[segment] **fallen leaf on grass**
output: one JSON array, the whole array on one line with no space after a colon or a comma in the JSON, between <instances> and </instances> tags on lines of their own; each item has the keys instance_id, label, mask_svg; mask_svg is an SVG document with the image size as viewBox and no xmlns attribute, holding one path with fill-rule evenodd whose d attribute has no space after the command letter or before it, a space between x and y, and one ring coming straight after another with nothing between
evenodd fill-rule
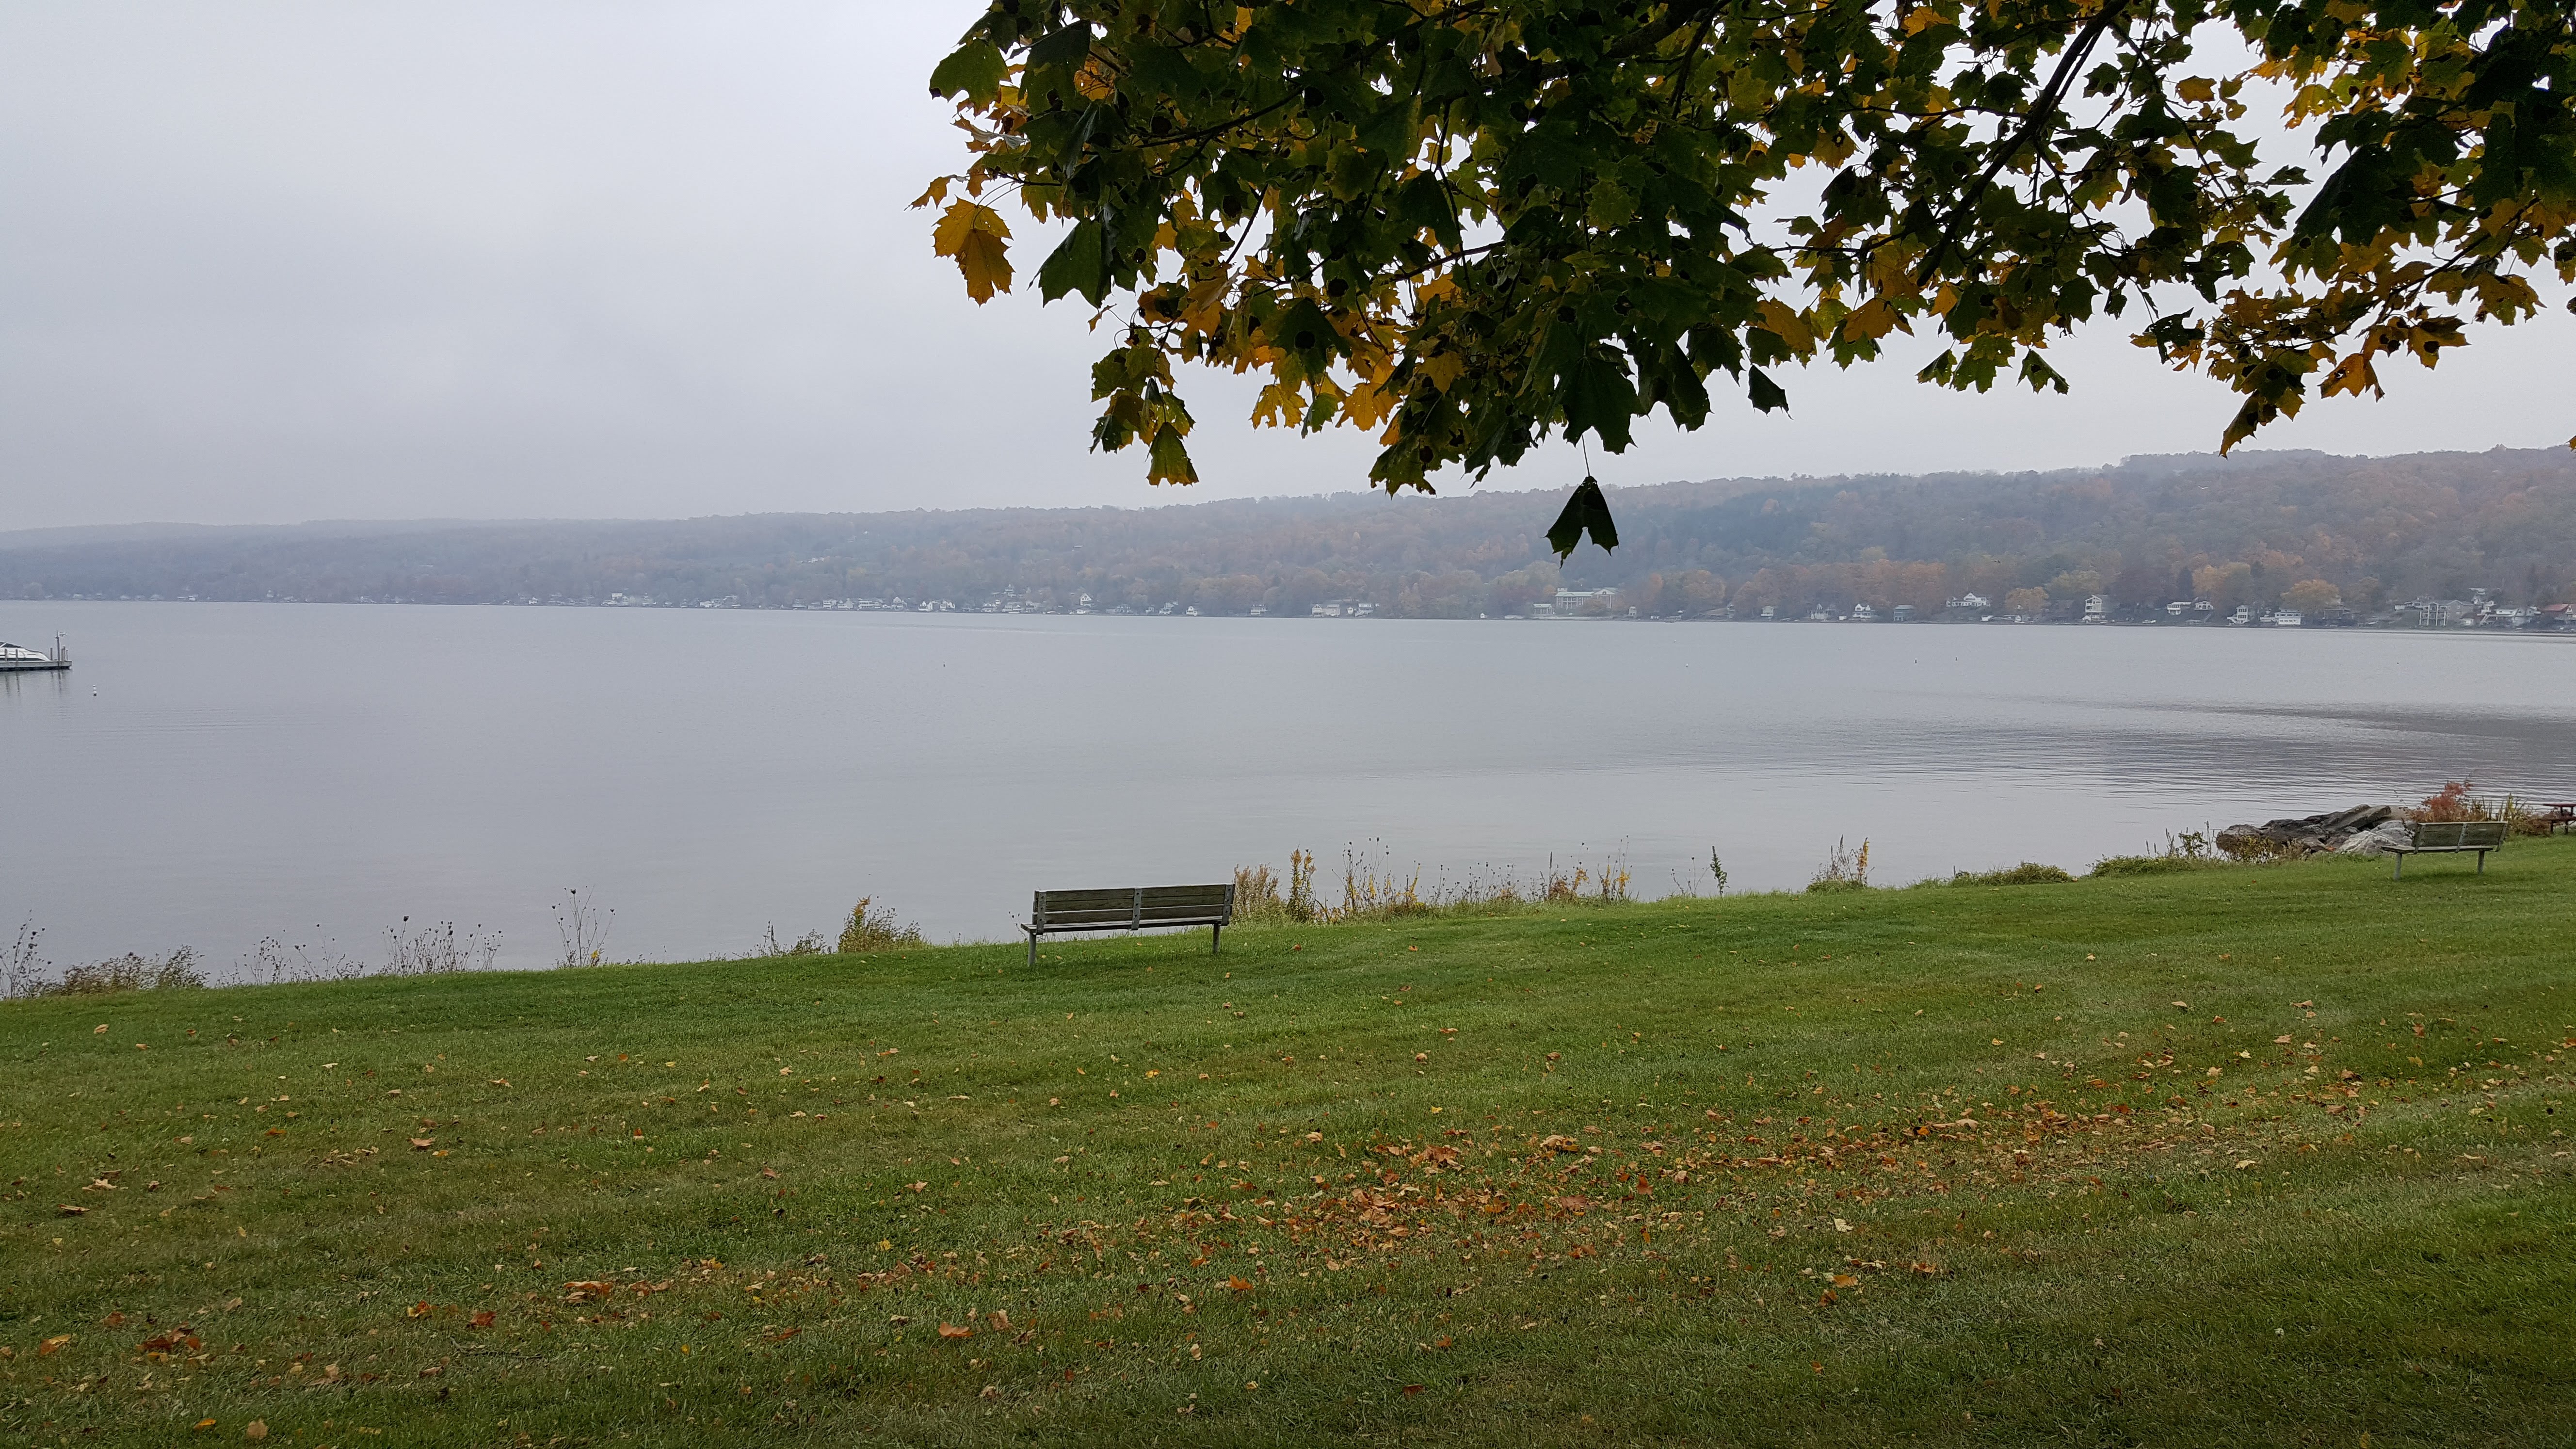
<instances>
[{"instance_id":1,"label":"fallen leaf on grass","mask_svg":"<svg viewBox=\"0 0 2576 1449\"><path fill-rule=\"evenodd\" d=\"M67 1216L78 1216L85 1215L89 1211L87 1207L71 1204L58 1204L57 1209L58 1215Z\"/></svg>"},{"instance_id":2,"label":"fallen leaf on grass","mask_svg":"<svg viewBox=\"0 0 2576 1449\"><path fill-rule=\"evenodd\" d=\"M50 1337L42 1341L38 1350L39 1357L50 1356L72 1341L72 1335L67 1334Z\"/></svg>"},{"instance_id":3,"label":"fallen leaf on grass","mask_svg":"<svg viewBox=\"0 0 2576 1449\"><path fill-rule=\"evenodd\" d=\"M476 1329L482 1329L491 1327L495 1318L495 1314L489 1310L475 1312L469 1319L469 1326Z\"/></svg>"},{"instance_id":4,"label":"fallen leaf on grass","mask_svg":"<svg viewBox=\"0 0 2576 1449\"><path fill-rule=\"evenodd\" d=\"M245 1426L243 1438L255 1442L264 1441L268 1436L268 1430L263 1420L254 1420Z\"/></svg>"},{"instance_id":5,"label":"fallen leaf on grass","mask_svg":"<svg viewBox=\"0 0 2576 1449\"><path fill-rule=\"evenodd\" d=\"M409 1144L416 1150L429 1150L434 1144L434 1138L409 1138Z\"/></svg>"},{"instance_id":6,"label":"fallen leaf on grass","mask_svg":"<svg viewBox=\"0 0 2576 1449\"><path fill-rule=\"evenodd\" d=\"M1239 1277L1229 1277L1227 1286L1232 1290L1239 1293L1251 1291L1256 1285Z\"/></svg>"},{"instance_id":7,"label":"fallen leaf on grass","mask_svg":"<svg viewBox=\"0 0 2576 1449\"><path fill-rule=\"evenodd\" d=\"M947 1339L963 1339L970 1338L974 1332L971 1328L942 1322L937 1331L940 1338Z\"/></svg>"},{"instance_id":8,"label":"fallen leaf on grass","mask_svg":"<svg viewBox=\"0 0 2576 1449\"><path fill-rule=\"evenodd\" d=\"M1553 1199L1553 1205L1569 1212L1580 1213L1588 1211L1591 1205L1587 1199L1578 1195L1566 1195Z\"/></svg>"},{"instance_id":9,"label":"fallen leaf on grass","mask_svg":"<svg viewBox=\"0 0 2576 1449\"><path fill-rule=\"evenodd\" d=\"M1834 1287L1847 1288L1858 1286L1860 1280L1857 1276L1849 1274L1833 1274L1831 1280Z\"/></svg>"}]
</instances>

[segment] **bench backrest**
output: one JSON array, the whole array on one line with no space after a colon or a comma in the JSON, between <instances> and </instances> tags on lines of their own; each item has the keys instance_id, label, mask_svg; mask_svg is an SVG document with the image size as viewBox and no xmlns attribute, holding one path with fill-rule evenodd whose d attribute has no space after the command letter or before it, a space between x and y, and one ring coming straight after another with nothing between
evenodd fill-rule
<instances>
[{"instance_id":1,"label":"bench backrest","mask_svg":"<svg viewBox=\"0 0 2576 1449\"><path fill-rule=\"evenodd\" d=\"M1216 920L1230 924L1234 888L1233 884L1043 891L1034 893L1032 924L1038 926L1110 926L1122 924L1137 928L1165 924L1206 924Z\"/></svg>"},{"instance_id":2,"label":"bench backrest","mask_svg":"<svg viewBox=\"0 0 2576 1449\"><path fill-rule=\"evenodd\" d=\"M2414 822L2409 827L2414 846L2419 849L2500 849L2506 839L2507 823L2499 821L2472 822Z\"/></svg>"}]
</instances>

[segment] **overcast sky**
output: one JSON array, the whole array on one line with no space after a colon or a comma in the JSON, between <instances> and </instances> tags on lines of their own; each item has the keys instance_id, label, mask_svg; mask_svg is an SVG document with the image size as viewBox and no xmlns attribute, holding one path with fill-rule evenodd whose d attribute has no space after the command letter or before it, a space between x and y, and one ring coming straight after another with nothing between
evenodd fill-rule
<instances>
[{"instance_id":1,"label":"overcast sky","mask_svg":"<svg viewBox=\"0 0 2576 1449\"><path fill-rule=\"evenodd\" d=\"M1097 349L1079 308L1016 295L975 308L906 203L958 153L924 77L977 7L954 0L551 0L545 4L402 0L23 0L0 8L0 529L131 521L268 522L319 518L621 516L1021 504L1124 504L1363 487L1372 445L1348 431L1309 441L1244 424L1251 393L1235 378L1185 374L1203 483L1186 493L1142 484L1142 454L1087 454L1087 362ZM2231 402L2209 382L2173 377L2109 330L2060 349L2075 396L1963 398L1910 383L1914 363L1789 377L1794 416L1762 418L1737 400L1695 435L1649 426L1639 448L1598 468L1612 484L1746 474L2068 466L2213 446ZM2576 427L2565 381L2576 329L2563 316L2480 340L2429 376L2399 365L2388 402L2321 404L2262 443L2364 453L2561 444ZM1581 470L1561 449L1485 487L1565 487Z\"/></svg>"}]
</instances>

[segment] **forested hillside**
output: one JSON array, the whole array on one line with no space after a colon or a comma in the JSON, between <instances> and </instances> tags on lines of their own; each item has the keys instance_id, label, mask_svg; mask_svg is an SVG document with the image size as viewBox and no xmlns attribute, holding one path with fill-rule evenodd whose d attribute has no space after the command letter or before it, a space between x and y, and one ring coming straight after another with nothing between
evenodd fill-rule
<instances>
[{"instance_id":1,"label":"forested hillside","mask_svg":"<svg viewBox=\"0 0 2576 1449\"><path fill-rule=\"evenodd\" d=\"M1621 590L1590 605L1664 616L1747 609L1910 605L1927 612L1964 593L2065 605L2095 591L2137 607L2178 599L2362 609L2486 588L2506 604L2576 599L2576 453L2502 450L2371 459L2288 452L2134 458L2116 467L2043 473L1722 480L1612 490L1623 545L1612 555L1587 546L1560 568L1541 538L1563 495L1464 491L1436 498L1349 494L1134 509L1003 510L721 517L671 521L346 524L60 530L0 534L0 597L449 602L640 602L782 607L849 599L948 600L965 609L1006 598L1031 608L1196 608L1204 613L1303 613L1324 600L1365 600L1386 616L1455 617L1515 613L1563 588Z\"/></svg>"}]
</instances>

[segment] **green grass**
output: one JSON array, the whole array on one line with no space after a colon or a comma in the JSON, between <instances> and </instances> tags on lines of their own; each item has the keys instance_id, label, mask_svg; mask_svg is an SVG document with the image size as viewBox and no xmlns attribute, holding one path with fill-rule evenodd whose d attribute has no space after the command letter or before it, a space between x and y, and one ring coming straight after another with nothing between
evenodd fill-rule
<instances>
[{"instance_id":1,"label":"green grass","mask_svg":"<svg viewBox=\"0 0 2576 1449\"><path fill-rule=\"evenodd\" d=\"M54 999L1 1006L0 1443L237 1443L256 1420L270 1445L852 1443L1808 1443L2564 1445L2576 1440L2576 1214L2566 1053L2576 1038L2575 841L2516 843L2479 875L2440 858L2395 883L2383 863L2338 861L2008 887L1786 895L1227 934L1055 940L1033 973L1018 947Z\"/></svg>"}]
</instances>

